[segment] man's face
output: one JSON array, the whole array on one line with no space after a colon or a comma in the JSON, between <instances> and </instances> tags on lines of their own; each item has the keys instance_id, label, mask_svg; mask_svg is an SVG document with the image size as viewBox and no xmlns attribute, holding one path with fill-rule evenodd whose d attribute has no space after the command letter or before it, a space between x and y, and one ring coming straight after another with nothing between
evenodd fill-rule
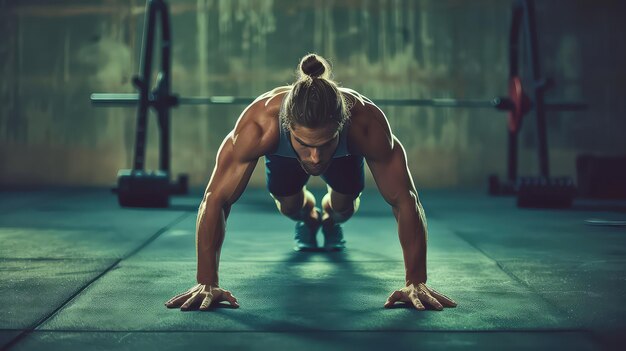
<instances>
[{"instance_id":1,"label":"man's face","mask_svg":"<svg viewBox=\"0 0 626 351\"><path fill-rule=\"evenodd\" d=\"M295 125L290 128L290 134L291 142L300 162L301 165L305 172L311 175L317 176L323 173L329 166L339 141L339 133L335 124L331 123L325 126L316 128L311 128Z\"/></svg>"}]
</instances>

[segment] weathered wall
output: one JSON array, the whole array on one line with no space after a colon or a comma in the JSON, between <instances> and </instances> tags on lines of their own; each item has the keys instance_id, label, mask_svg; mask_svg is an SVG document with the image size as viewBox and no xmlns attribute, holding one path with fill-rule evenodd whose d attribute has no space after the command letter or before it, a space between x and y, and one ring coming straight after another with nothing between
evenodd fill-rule
<instances>
[{"instance_id":1,"label":"weathered wall","mask_svg":"<svg viewBox=\"0 0 626 351\"><path fill-rule=\"evenodd\" d=\"M346 1L234 0L172 0L173 44L173 90L181 95L226 95L255 96L275 86L292 82L299 58L312 51L331 59L338 81L373 98L419 98L432 97L489 98L506 93L508 68L507 54L510 2L499 0L354 0ZM88 101L90 92L132 92L131 78L138 68L145 3L137 0L103 0L86 2L77 0L0 0L0 184L113 185L117 169L131 166L135 121L134 109L93 108ZM574 175L575 154L586 152L609 154L626 152L626 126L624 94L626 51L626 26L621 19L626 8L622 1L538 0L537 5L540 46L545 75L555 78L557 86L546 94L548 99L586 100L591 108L584 113L549 113L550 164L555 175ZM506 114L488 109L441 109L410 107L384 107L393 129L407 149L410 165L418 187L462 186L482 184L488 172L504 174L506 155ZM205 184L213 168L216 150L240 113L243 106L181 107L173 111L173 172L189 172L193 185ZM537 173L533 120L526 121L520 140L520 174ZM150 120L148 166L157 167L157 137L154 118ZM264 185L263 166L259 165L251 182L256 186Z\"/></svg>"}]
</instances>

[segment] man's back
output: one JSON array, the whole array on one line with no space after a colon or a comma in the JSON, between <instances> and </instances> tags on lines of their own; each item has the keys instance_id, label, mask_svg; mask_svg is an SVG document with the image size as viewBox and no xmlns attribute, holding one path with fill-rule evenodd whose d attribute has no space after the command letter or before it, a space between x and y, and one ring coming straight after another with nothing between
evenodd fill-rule
<instances>
[{"instance_id":1,"label":"man's back","mask_svg":"<svg viewBox=\"0 0 626 351\"><path fill-rule=\"evenodd\" d=\"M296 157L290 145L281 145L281 134L285 128L281 128L280 113L283 100L291 88L290 86L281 86L262 94L242 113L233 130L231 138L250 137L240 131L250 124L256 124L261 130L261 137L256 146L242 152L249 157L265 155L276 154L283 156ZM350 106L349 111L350 115L349 120L340 135L344 140L345 144L340 144L335 156L339 157L354 154L362 156L363 144L368 143L367 136L372 128L384 128L388 121L372 115L372 111L379 110L371 101L356 91L344 88L340 88ZM374 119L378 123L371 123ZM282 135L284 143L285 135ZM368 145L367 149L373 146Z\"/></svg>"}]
</instances>

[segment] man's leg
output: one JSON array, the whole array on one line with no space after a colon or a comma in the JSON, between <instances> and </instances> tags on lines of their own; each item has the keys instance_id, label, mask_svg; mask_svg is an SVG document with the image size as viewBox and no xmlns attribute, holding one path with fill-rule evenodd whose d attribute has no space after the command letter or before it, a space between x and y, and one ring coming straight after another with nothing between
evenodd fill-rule
<instances>
[{"instance_id":1,"label":"man's leg","mask_svg":"<svg viewBox=\"0 0 626 351\"><path fill-rule=\"evenodd\" d=\"M279 211L286 216L296 221L295 232L295 250L311 250L317 248L316 235L321 225L320 220L320 216L315 208L315 198L306 188L306 184L310 176L303 171L297 159L278 156L268 155L266 158L266 172L267 186L271 196L275 199L276 205Z\"/></svg>"},{"instance_id":2,"label":"man's leg","mask_svg":"<svg viewBox=\"0 0 626 351\"><path fill-rule=\"evenodd\" d=\"M360 193L351 195L339 193L328 186L328 193L323 197L322 202L323 215L322 216L322 232L324 236L324 249L331 251L342 251L345 247L345 241L343 235L343 231L340 225L349 219L358 210L360 202Z\"/></svg>"},{"instance_id":3,"label":"man's leg","mask_svg":"<svg viewBox=\"0 0 626 351\"><path fill-rule=\"evenodd\" d=\"M301 190L301 191L293 195L285 196L280 196L272 195L278 209L282 214L295 221L301 221L311 227L318 225L319 221L319 215L315 207L316 202L312 193L307 190L305 185Z\"/></svg>"},{"instance_id":4,"label":"man's leg","mask_svg":"<svg viewBox=\"0 0 626 351\"><path fill-rule=\"evenodd\" d=\"M296 222L295 233L295 245L294 249L298 251L306 251L315 250L318 248L316 236L321 224L320 220L321 215L315 207L315 199L312 193L303 187L300 192L289 196L279 196L273 195L278 209L281 213Z\"/></svg>"},{"instance_id":5,"label":"man's leg","mask_svg":"<svg viewBox=\"0 0 626 351\"><path fill-rule=\"evenodd\" d=\"M358 194L356 198L351 193L350 195L342 194L333 190L330 186L327 186L328 192L322 199L322 209L323 211L322 222L324 226L331 226L343 223L353 216L352 215L358 211L360 200L360 194Z\"/></svg>"},{"instance_id":6,"label":"man's leg","mask_svg":"<svg viewBox=\"0 0 626 351\"><path fill-rule=\"evenodd\" d=\"M343 238L343 231L340 225L351 217L358 209L360 201L360 195L364 187L364 157L353 155L343 157L334 159L333 162L322 176L328 185L328 192L324 197L322 201L323 216L322 217L322 230L325 240L324 245L325 249L334 251L345 249L345 241Z\"/></svg>"}]
</instances>

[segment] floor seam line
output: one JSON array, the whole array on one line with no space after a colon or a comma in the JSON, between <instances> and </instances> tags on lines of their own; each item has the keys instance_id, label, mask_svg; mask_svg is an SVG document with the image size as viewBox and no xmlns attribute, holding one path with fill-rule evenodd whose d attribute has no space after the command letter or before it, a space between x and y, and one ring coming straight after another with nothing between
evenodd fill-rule
<instances>
[{"instance_id":1,"label":"floor seam line","mask_svg":"<svg viewBox=\"0 0 626 351\"><path fill-rule=\"evenodd\" d=\"M27 328L22 330L19 334L10 340L7 344L3 345L1 350L8 350L49 320L53 317L73 300L81 293L111 270L118 266L120 262L131 257L145 247L155 240L173 226L179 223L191 214L189 212L185 212L171 222L165 225L143 243L129 253L125 255L121 258L116 260L106 269L95 277L90 280L77 290L54 310L50 313L37 321Z\"/></svg>"},{"instance_id":2,"label":"floor seam line","mask_svg":"<svg viewBox=\"0 0 626 351\"><path fill-rule=\"evenodd\" d=\"M528 289L537 295L545 302L556 310L564 315L564 316L569 317L569 313L568 313L559 306L546 299L541 293L519 278L518 276L504 268L500 262L488 254L467 238L457 230L451 230L452 232L470 245L477 250L487 258L495 263L500 269L503 272Z\"/></svg>"},{"instance_id":3,"label":"floor seam line","mask_svg":"<svg viewBox=\"0 0 626 351\"><path fill-rule=\"evenodd\" d=\"M30 334L43 324L54 316L77 296L86 289L97 280L118 265L121 260L120 258L112 263L109 267L95 277L90 280L85 284L77 290L68 298L63 302L54 310L46 316L38 320L30 326L22 331L8 343L3 346L2 350L7 350L14 346L21 340Z\"/></svg>"},{"instance_id":4,"label":"floor seam line","mask_svg":"<svg viewBox=\"0 0 626 351\"><path fill-rule=\"evenodd\" d=\"M133 250L121 258L120 261L128 259L136 254L151 243L168 230L175 225L181 222L192 214L189 212L185 212L170 223L163 227L154 234L143 243Z\"/></svg>"}]
</instances>

